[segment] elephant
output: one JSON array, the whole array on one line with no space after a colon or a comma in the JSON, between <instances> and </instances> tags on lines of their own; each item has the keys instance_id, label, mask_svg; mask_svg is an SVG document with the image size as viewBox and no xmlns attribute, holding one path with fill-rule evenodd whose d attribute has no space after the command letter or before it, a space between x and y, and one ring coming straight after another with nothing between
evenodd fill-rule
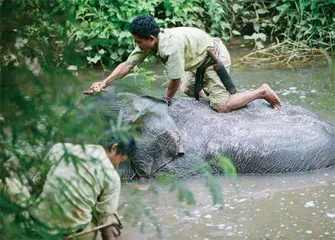
<instances>
[{"instance_id":1,"label":"elephant","mask_svg":"<svg viewBox=\"0 0 335 240\"><path fill-rule=\"evenodd\" d=\"M217 113L209 107L209 101L205 99L198 101L188 97L176 96L170 107L158 98L152 96L138 95L130 93L120 93L116 95L111 90L94 98L94 105L103 106L103 113L107 119L116 119L121 110L123 124L135 126L137 151L131 162L122 164L124 176L132 176L136 175L140 178L150 178L159 173L189 175L197 174L197 166L210 161L214 173L222 172L218 166L218 157L223 156L229 158L234 165L238 174L272 174L294 172L302 172L330 167L335 164L335 124L320 119L317 115L302 107L283 103L281 111L275 110L264 100L256 100L250 103L245 107L229 113Z\"/></svg>"}]
</instances>

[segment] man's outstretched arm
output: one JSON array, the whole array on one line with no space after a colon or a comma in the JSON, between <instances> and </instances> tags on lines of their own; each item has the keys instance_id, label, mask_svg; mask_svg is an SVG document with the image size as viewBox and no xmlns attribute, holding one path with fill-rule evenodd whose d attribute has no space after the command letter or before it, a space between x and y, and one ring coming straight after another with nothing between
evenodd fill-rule
<instances>
[{"instance_id":1,"label":"man's outstretched arm","mask_svg":"<svg viewBox=\"0 0 335 240\"><path fill-rule=\"evenodd\" d=\"M168 86L166 94L164 98L166 101L170 102L175 94L178 90L180 83L180 78L176 79L171 79Z\"/></svg>"},{"instance_id":2,"label":"man's outstretched arm","mask_svg":"<svg viewBox=\"0 0 335 240\"><path fill-rule=\"evenodd\" d=\"M103 80L99 82L94 82L91 86L89 90L84 92L86 94L93 94L98 93L102 91L113 81L117 79L125 77L130 71L134 68L135 64L128 62L123 62L119 64L110 75Z\"/></svg>"}]
</instances>

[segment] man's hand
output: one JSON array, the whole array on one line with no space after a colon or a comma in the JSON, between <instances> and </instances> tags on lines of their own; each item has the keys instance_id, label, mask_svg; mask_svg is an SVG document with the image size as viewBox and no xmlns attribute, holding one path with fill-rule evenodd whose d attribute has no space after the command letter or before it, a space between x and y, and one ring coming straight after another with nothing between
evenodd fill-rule
<instances>
[{"instance_id":1,"label":"man's hand","mask_svg":"<svg viewBox=\"0 0 335 240\"><path fill-rule=\"evenodd\" d=\"M101 229L101 236L103 240L119 240L120 238L120 234L121 234L120 230L119 230L113 226L111 226Z\"/></svg>"},{"instance_id":2,"label":"man's hand","mask_svg":"<svg viewBox=\"0 0 335 240\"><path fill-rule=\"evenodd\" d=\"M100 92L105 91L105 89L107 85L104 80L99 82L95 82L93 83L88 91L84 91L83 93L87 95L90 95L95 94Z\"/></svg>"},{"instance_id":3,"label":"man's hand","mask_svg":"<svg viewBox=\"0 0 335 240\"><path fill-rule=\"evenodd\" d=\"M164 97L163 98L163 99L167 104L169 106L171 105L171 101L173 97L177 91L179 87L180 83L180 78L178 79L171 79L169 83L167 91Z\"/></svg>"},{"instance_id":4,"label":"man's hand","mask_svg":"<svg viewBox=\"0 0 335 240\"><path fill-rule=\"evenodd\" d=\"M169 97L165 96L164 95L163 99L166 103L168 107L169 106L171 105L171 99Z\"/></svg>"}]
</instances>

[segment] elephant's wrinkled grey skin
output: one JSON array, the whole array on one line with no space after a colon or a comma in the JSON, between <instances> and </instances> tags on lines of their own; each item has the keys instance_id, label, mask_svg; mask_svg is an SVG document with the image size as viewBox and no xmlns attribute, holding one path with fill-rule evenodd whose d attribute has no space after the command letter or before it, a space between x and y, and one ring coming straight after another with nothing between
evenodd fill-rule
<instances>
[{"instance_id":1,"label":"elephant's wrinkled grey skin","mask_svg":"<svg viewBox=\"0 0 335 240\"><path fill-rule=\"evenodd\" d=\"M234 164L238 173L256 173L260 174L271 173L301 172L328 167L335 164L335 125L319 119L316 115L301 107L283 104L283 111L274 110L265 100L255 100L245 108L229 113L217 113L210 108L208 102L204 100L200 101L190 98L176 97L169 108L163 103L150 98L126 93L119 94L117 102L113 94L107 93L97 98L100 105L105 105L107 109L106 115L114 117L118 109L124 108L123 122L131 124L141 124L137 129L140 139L136 140L138 150L135 158L132 163L140 177L150 177L155 173L161 171L180 174L187 173L199 163L215 158L220 154L229 157ZM181 144L186 152L183 156L177 156Z\"/></svg>"}]
</instances>

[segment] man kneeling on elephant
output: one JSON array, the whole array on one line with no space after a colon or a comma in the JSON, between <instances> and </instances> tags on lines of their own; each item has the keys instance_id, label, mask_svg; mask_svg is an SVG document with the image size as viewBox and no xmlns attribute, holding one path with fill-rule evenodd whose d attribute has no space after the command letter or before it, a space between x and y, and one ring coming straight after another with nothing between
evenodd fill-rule
<instances>
[{"instance_id":1,"label":"man kneeling on elephant","mask_svg":"<svg viewBox=\"0 0 335 240\"><path fill-rule=\"evenodd\" d=\"M215 110L219 112L229 112L245 106L250 102L256 99L264 99L271 104L274 109L281 110L281 103L279 98L267 84L264 84L257 89L249 92L243 92L237 93L228 74L230 63L230 56L225 46L220 39L212 37L200 29L189 27L179 27L168 29L160 29L151 15L138 15L130 24L129 30L132 34L137 46L125 62L119 64L113 72L106 78L102 81L93 83L89 91L84 92L87 94L94 94L102 91L114 80L125 77L135 66L140 64L150 55L160 59L167 69L170 81L164 99L169 105L173 97L179 88L183 92L190 96L207 98L208 94L210 101L210 106ZM202 90L206 90L207 94Z\"/></svg>"},{"instance_id":2,"label":"man kneeling on elephant","mask_svg":"<svg viewBox=\"0 0 335 240\"><path fill-rule=\"evenodd\" d=\"M80 237L77 239L95 239L97 232L93 229L100 229L101 235L103 240L119 239L121 224L117 215L117 211L120 192L120 178L115 168L125 159L135 151L135 143L132 138L118 139L109 134L100 141L100 145L76 145L68 143L58 143L54 145L44 159L43 163L40 170L32 179L36 190L39 186L43 186L42 191L37 200L29 205L29 214L38 221L43 223L51 234L62 234L67 237L72 236ZM21 187L15 179L7 179L8 194L13 196L15 202L15 192L20 192L21 199L17 199L23 203ZM29 192L25 190L27 202L30 197Z\"/></svg>"}]
</instances>

